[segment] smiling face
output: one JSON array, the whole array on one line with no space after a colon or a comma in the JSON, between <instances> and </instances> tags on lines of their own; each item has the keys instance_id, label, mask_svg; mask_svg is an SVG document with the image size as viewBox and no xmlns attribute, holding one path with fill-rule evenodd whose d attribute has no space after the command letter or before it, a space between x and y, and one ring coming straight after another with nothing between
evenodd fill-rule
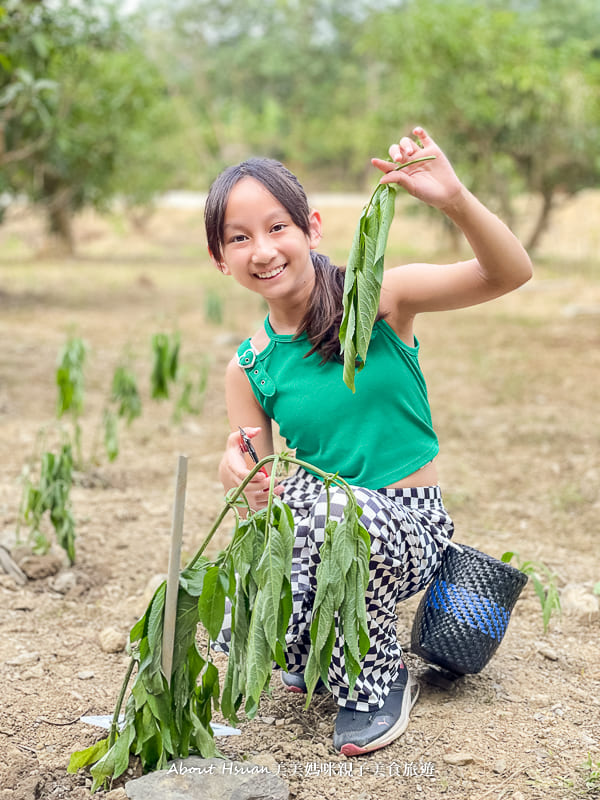
<instances>
[{"instance_id":1,"label":"smiling face","mask_svg":"<svg viewBox=\"0 0 600 800\"><path fill-rule=\"evenodd\" d=\"M306 303L314 284L314 270L310 253L320 239L320 218L317 212L309 212L307 233L294 222L291 214L260 181L252 177L244 177L236 183L230 191L223 219L223 237L220 260L212 257L223 273L231 275L243 286L262 295L269 302Z\"/></svg>"}]
</instances>

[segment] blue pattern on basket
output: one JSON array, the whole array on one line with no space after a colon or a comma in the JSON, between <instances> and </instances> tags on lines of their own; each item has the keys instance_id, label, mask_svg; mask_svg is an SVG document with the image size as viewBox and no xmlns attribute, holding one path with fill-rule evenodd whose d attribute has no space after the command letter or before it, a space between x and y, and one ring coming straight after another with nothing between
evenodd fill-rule
<instances>
[{"instance_id":1,"label":"blue pattern on basket","mask_svg":"<svg viewBox=\"0 0 600 800\"><path fill-rule=\"evenodd\" d=\"M427 600L427 605L437 610L441 609L445 612L451 614L460 621L494 638L501 639L505 633L511 614L503 607L489 599L458 585L449 583L443 580L435 580L430 587Z\"/></svg>"}]
</instances>

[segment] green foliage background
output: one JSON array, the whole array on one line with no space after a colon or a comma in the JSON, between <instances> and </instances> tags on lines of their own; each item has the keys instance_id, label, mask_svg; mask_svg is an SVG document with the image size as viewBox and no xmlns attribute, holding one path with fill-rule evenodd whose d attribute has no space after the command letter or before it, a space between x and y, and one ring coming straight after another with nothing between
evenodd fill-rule
<instances>
[{"instance_id":1,"label":"green foliage background","mask_svg":"<svg viewBox=\"0 0 600 800\"><path fill-rule=\"evenodd\" d=\"M600 5L594 0L394 0L381 3L333 0L143 0L130 15L107 2L5 0L0 9L0 188L46 204L51 228L68 238L68 215L84 205L101 206L117 194L132 206L150 202L153 195L168 188L206 189L211 179L226 165L254 153L284 160L311 190L364 190L373 180L369 160L417 123L427 126L450 155L468 185L513 221L513 196L524 191L540 195L541 214L531 236L533 246L541 236L557 197L597 185L600 177Z\"/></svg>"}]
</instances>

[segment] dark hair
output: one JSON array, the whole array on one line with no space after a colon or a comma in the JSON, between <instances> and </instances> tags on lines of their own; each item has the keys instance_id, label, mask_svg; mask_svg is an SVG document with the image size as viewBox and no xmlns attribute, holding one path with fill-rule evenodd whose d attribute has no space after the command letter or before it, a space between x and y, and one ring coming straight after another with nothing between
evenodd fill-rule
<instances>
[{"instance_id":1,"label":"dark hair","mask_svg":"<svg viewBox=\"0 0 600 800\"><path fill-rule=\"evenodd\" d=\"M237 182L246 177L252 177L261 183L289 213L294 223L306 234L310 235L310 210L305 191L295 175L278 161L266 158L253 158L224 170L215 180L210 188L205 206L204 217L208 246L216 261L222 260L224 237L224 223L226 208L230 193ZM312 251L311 255L315 271L315 282L305 314L295 336L306 332L311 346L305 357L318 351L323 363L330 360L342 360L340 353L339 329L343 313L342 301L343 295L344 271L331 263L328 257Z\"/></svg>"}]
</instances>

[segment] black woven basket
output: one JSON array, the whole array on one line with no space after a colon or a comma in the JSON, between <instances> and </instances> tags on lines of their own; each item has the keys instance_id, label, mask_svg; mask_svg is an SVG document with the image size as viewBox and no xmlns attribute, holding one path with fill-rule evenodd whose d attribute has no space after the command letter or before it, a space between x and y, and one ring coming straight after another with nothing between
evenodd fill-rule
<instances>
[{"instance_id":1,"label":"black woven basket","mask_svg":"<svg viewBox=\"0 0 600 800\"><path fill-rule=\"evenodd\" d=\"M479 672L487 664L499 645L505 633L513 607L528 579L526 575L510 565L468 546L451 544L445 550L441 566L434 579L429 585L418 607L412 629L411 650L424 659L456 675Z\"/></svg>"}]
</instances>

